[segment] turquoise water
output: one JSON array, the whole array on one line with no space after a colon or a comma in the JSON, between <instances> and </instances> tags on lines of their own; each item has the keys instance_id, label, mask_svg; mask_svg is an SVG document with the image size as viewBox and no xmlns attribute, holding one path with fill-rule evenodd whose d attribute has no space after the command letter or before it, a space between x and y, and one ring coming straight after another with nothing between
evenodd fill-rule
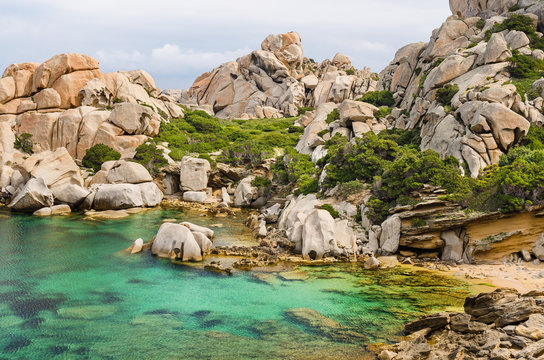
<instances>
[{"instance_id":1,"label":"turquoise water","mask_svg":"<svg viewBox=\"0 0 544 360\"><path fill-rule=\"evenodd\" d=\"M274 268L266 272L237 272L232 276L209 272L198 267L176 265L145 253L130 256L124 251L138 236L149 242L164 219L171 218L190 221L203 225L222 223L225 227L216 229L216 244L254 245L241 220L211 219L169 210L152 210L126 219L105 221L88 221L79 216L47 218L43 219L0 212L0 359L262 359L368 358L361 339L339 339L322 327L310 325L287 316L285 311L294 308L310 308L338 322L347 329L365 335L369 342L391 342L400 331L404 322L426 312L460 306L469 288L464 284L416 269L397 269L392 271L366 272L355 265L298 268L307 280L288 281L279 276L282 269Z\"/></svg>"}]
</instances>

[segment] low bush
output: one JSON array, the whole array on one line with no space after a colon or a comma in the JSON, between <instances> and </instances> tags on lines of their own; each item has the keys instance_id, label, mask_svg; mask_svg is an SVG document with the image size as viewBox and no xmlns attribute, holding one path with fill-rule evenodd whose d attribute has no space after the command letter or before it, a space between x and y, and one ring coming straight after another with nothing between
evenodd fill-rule
<instances>
[{"instance_id":1,"label":"low bush","mask_svg":"<svg viewBox=\"0 0 544 360\"><path fill-rule=\"evenodd\" d=\"M332 205L328 204L323 204L321 207L321 209L328 211L333 218L335 219L339 218L339 214L338 211L336 211Z\"/></svg>"},{"instance_id":2,"label":"low bush","mask_svg":"<svg viewBox=\"0 0 544 360\"><path fill-rule=\"evenodd\" d=\"M326 121L327 124L329 124L335 121L340 119L340 115L339 114L338 109L334 109L331 113L328 114Z\"/></svg>"},{"instance_id":3,"label":"low bush","mask_svg":"<svg viewBox=\"0 0 544 360\"><path fill-rule=\"evenodd\" d=\"M372 104L378 107L386 106L387 107L392 107L395 103L392 92L387 90L380 91L374 91L366 93L362 97L356 100Z\"/></svg>"},{"instance_id":4,"label":"low bush","mask_svg":"<svg viewBox=\"0 0 544 360\"><path fill-rule=\"evenodd\" d=\"M438 89L436 95L436 100L440 103L445 106L451 106L451 101L452 99L459 90L459 89L458 85L456 85L446 84L445 86Z\"/></svg>"},{"instance_id":5,"label":"low bush","mask_svg":"<svg viewBox=\"0 0 544 360\"><path fill-rule=\"evenodd\" d=\"M523 79L525 78L537 80L542 74L544 70L544 60L539 59L535 59L531 56L525 55L514 49L512 57L508 59L512 64L507 68L513 78Z\"/></svg>"},{"instance_id":6,"label":"low bush","mask_svg":"<svg viewBox=\"0 0 544 360\"><path fill-rule=\"evenodd\" d=\"M272 184L270 180L268 178L259 176L256 176L254 180L252 181L251 185L258 188L270 188Z\"/></svg>"},{"instance_id":7,"label":"low bush","mask_svg":"<svg viewBox=\"0 0 544 360\"><path fill-rule=\"evenodd\" d=\"M24 133L20 135L22 136L15 135L15 139L14 146L15 149L18 149L25 153L30 154L34 153L33 152L33 145L32 137L33 135L28 133Z\"/></svg>"},{"instance_id":8,"label":"low bush","mask_svg":"<svg viewBox=\"0 0 544 360\"><path fill-rule=\"evenodd\" d=\"M136 148L136 153L134 156L134 161L142 165L153 175L159 174L161 168L168 164L167 160L164 158L162 150L158 149L155 143L145 143L141 145Z\"/></svg>"},{"instance_id":9,"label":"low bush","mask_svg":"<svg viewBox=\"0 0 544 360\"><path fill-rule=\"evenodd\" d=\"M92 168L96 172L100 170L102 164L107 161L120 160L121 154L108 146L100 143L93 146L87 150L82 160L83 167Z\"/></svg>"}]
</instances>

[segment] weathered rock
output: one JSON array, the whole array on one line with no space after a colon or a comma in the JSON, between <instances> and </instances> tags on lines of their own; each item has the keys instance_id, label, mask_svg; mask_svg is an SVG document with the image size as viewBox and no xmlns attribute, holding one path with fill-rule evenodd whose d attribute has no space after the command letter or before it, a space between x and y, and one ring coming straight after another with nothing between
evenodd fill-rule
<instances>
[{"instance_id":1,"label":"weathered rock","mask_svg":"<svg viewBox=\"0 0 544 360\"><path fill-rule=\"evenodd\" d=\"M207 202L209 198L207 193L204 191L187 191L183 193L183 200L188 202L192 202L203 203Z\"/></svg>"},{"instance_id":2,"label":"weathered rock","mask_svg":"<svg viewBox=\"0 0 544 360\"><path fill-rule=\"evenodd\" d=\"M109 119L110 122L124 130L127 133L133 135L141 135L154 136L158 135L160 124L160 120L152 110L145 106L132 103L121 103L115 105Z\"/></svg>"},{"instance_id":3,"label":"weathered rock","mask_svg":"<svg viewBox=\"0 0 544 360\"><path fill-rule=\"evenodd\" d=\"M487 64L492 63L501 62L506 60L512 56L512 52L508 49L508 45L502 33L494 33L491 37L487 45L486 51L484 55L484 63Z\"/></svg>"},{"instance_id":4,"label":"weathered rock","mask_svg":"<svg viewBox=\"0 0 544 360\"><path fill-rule=\"evenodd\" d=\"M382 251L386 253L393 254L398 250L400 240L401 220L398 215L394 215L389 218L383 222L381 226L382 230L380 238L380 247Z\"/></svg>"},{"instance_id":5,"label":"weathered rock","mask_svg":"<svg viewBox=\"0 0 544 360\"><path fill-rule=\"evenodd\" d=\"M152 178L146 168L140 164L135 162L122 160L119 160L112 163L110 168L107 172L106 178L108 183L113 184L127 183L132 184L138 184L146 182L151 182Z\"/></svg>"},{"instance_id":6,"label":"weathered rock","mask_svg":"<svg viewBox=\"0 0 544 360\"><path fill-rule=\"evenodd\" d=\"M211 240L202 233L200 232L193 231L192 233L195 239L201 250L202 254L208 254L210 253L212 248L213 248L213 244Z\"/></svg>"},{"instance_id":7,"label":"weathered rock","mask_svg":"<svg viewBox=\"0 0 544 360\"><path fill-rule=\"evenodd\" d=\"M25 172L33 177L42 178L47 186L54 191L67 185L71 184L79 186L83 186L83 181L80 169L75 163L68 152L65 148L59 148L53 152L49 151L40 152L31 156L22 163L21 167Z\"/></svg>"},{"instance_id":8,"label":"weathered rock","mask_svg":"<svg viewBox=\"0 0 544 360\"><path fill-rule=\"evenodd\" d=\"M51 191L47 186L43 178L31 178L23 188L12 200L8 206L13 210L27 212L33 212L44 207L49 207L53 205L54 201L53 195Z\"/></svg>"},{"instance_id":9,"label":"weathered rock","mask_svg":"<svg viewBox=\"0 0 544 360\"><path fill-rule=\"evenodd\" d=\"M140 186L133 184L101 184L94 197L93 208L99 211L106 210L119 210L143 206L144 205L141 193Z\"/></svg>"},{"instance_id":10,"label":"weathered rock","mask_svg":"<svg viewBox=\"0 0 544 360\"><path fill-rule=\"evenodd\" d=\"M143 239L139 238L137 240L136 239L130 249L132 255L133 254L138 253L142 251L143 250L143 246L144 244Z\"/></svg>"},{"instance_id":11,"label":"weathered rock","mask_svg":"<svg viewBox=\"0 0 544 360\"><path fill-rule=\"evenodd\" d=\"M335 254L339 252L335 236L335 222L329 212L325 210L316 209L310 214L308 216L304 224L302 235L302 254L304 258L315 260L316 259L321 259L326 254L331 253Z\"/></svg>"},{"instance_id":12,"label":"weathered rock","mask_svg":"<svg viewBox=\"0 0 544 360\"><path fill-rule=\"evenodd\" d=\"M201 191L207 188L208 182L208 175L211 170L211 167L208 160L195 158L188 156L186 156L182 159L180 171L180 189L183 191Z\"/></svg>"},{"instance_id":13,"label":"weathered rock","mask_svg":"<svg viewBox=\"0 0 544 360\"><path fill-rule=\"evenodd\" d=\"M255 178L253 175L242 180L238 185L235 191L234 198L234 206L239 207L245 207L250 206L253 201L257 199L257 195L258 189L251 184Z\"/></svg>"},{"instance_id":14,"label":"weathered rock","mask_svg":"<svg viewBox=\"0 0 544 360\"><path fill-rule=\"evenodd\" d=\"M80 90L79 95L82 99L81 103L83 107L84 106L90 106L98 108L105 108L110 105L113 99L113 95L107 87L105 83L96 78L91 80Z\"/></svg>"},{"instance_id":15,"label":"weathered rock","mask_svg":"<svg viewBox=\"0 0 544 360\"><path fill-rule=\"evenodd\" d=\"M459 238L455 231L446 231L441 234L441 239L445 241L445 246L443 250L441 259L445 261L454 261L456 262L462 260L463 250L463 240Z\"/></svg>"},{"instance_id":16,"label":"weathered rock","mask_svg":"<svg viewBox=\"0 0 544 360\"><path fill-rule=\"evenodd\" d=\"M443 328L449 324L450 316L448 313L439 313L426 316L406 324L405 327L406 332L411 333L424 329L429 328L433 331L433 330L437 330Z\"/></svg>"},{"instance_id":17,"label":"weathered rock","mask_svg":"<svg viewBox=\"0 0 544 360\"><path fill-rule=\"evenodd\" d=\"M536 258L540 260L540 261L544 261L544 234L541 234L537 240L536 241L532 249L532 251Z\"/></svg>"},{"instance_id":18,"label":"weathered rock","mask_svg":"<svg viewBox=\"0 0 544 360\"><path fill-rule=\"evenodd\" d=\"M188 228L193 232L199 232L205 235L207 238L212 239L214 238L214 231L206 227L201 226L188 222L184 222L180 224Z\"/></svg>"},{"instance_id":19,"label":"weathered rock","mask_svg":"<svg viewBox=\"0 0 544 360\"><path fill-rule=\"evenodd\" d=\"M34 216L39 216L41 217L59 215L68 215L72 212L70 206L66 205L55 205L57 206L46 207L38 210L33 213Z\"/></svg>"},{"instance_id":20,"label":"weathered rock","mask_svg":"<svg viewBox=\"0 0 544 360\"><path fill-rule=\"evenodd\" d=\"M15 90L16 92L15 82L13 77L2 77L4 78L0 78L0 104L2 104L6 103L11 100L15 97Z\"/></svg>"},{"instance_id":21,"label":"weathered rock","mask_svg":"<svg viewBox=\"0 0 544 360\"><path fill-rule=\"evenodd\" d=\"M202 251L190 230L186 227L178 224L168 223L161 224L161 226L153 242L152 249L152 253L160 257L171 258L175 258L184 261L202 261Z\"/></svg>"},{"instance_id":22,"label":"weathered rock","mask_svg":"<svg viewBox=\"0 0 544 360\"><path fill-rule=\"evenodd\" d=\"M338 110L340 117L344 122L348 120L355 121L363 122L367 120L372 120L379 109L373 105L359 101L349 100L345 100L339 105Z\"/></svg>"},{"instance_id":23,"label":"weathered rock","mask_svg":"<svg viewBox=\"0 0 544 360\"><path fill-rule=\"evenodd\" d=\"M544 315L540 314L531 314L526 322L516 327L515 331L518 335L526 337L532 339L536 341L544 339Z\"/></svg>"},{"instance_id":24,"label":"weathered rock","mask_svg":"<svg viewBox=\"0 0 544 360\"><path fill-rule=\"evenodd\" d=\"M143 206L150 207L154 207L160 204L163 198L163 194L157 185L153 182L145 182L143 183L139 183L138 186L140 188L142 200L143 202Z\"/></svg>"},{"instance_id":25,"label":"weathered rock","mask_svg":"<svg viewBox=\"0 0 544 360\"><path fill-rule=\"evenodd\" d=\"M66 184L68 185L55 187L53 191L54 198L56 203L63 203L68 205L72 208L77 208L87 197L91 193L81 186L76 184Z\"/></svg>"}]
</instances>

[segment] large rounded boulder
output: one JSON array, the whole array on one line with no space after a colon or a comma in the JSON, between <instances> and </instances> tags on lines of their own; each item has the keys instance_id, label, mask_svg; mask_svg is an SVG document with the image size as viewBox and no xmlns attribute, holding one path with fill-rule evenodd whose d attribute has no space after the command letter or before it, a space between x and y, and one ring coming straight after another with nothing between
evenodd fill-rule
<instances>
[{"instance_id":1,"label":"large rounded boulder","mask_svg":"<svg viewBox=\"0 0 544 360\"><path fill-rule=\"evenodd\" d=\"M182 225L170 223L164 223L160 228L153 242L152 249L152 253L160 257L169 258L175 258L184 261L202 261L202 251L189 228Z\"/></svg>"}]
</instances>

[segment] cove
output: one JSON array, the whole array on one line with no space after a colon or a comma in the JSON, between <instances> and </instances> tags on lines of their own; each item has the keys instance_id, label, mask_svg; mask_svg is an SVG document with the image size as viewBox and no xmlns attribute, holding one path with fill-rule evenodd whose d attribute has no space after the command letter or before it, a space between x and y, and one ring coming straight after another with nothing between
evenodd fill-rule
<instances>
[{"instance_id":1,"label":"cove","mask_svg":"<svg viewBox=\"0 0 544 360\"><path fill-rule=\"evenodd\" d=\"M281 275L286 269L276 267L262 271L236 272L231 276L206 271L200 266L177 265L145 253L129 256L124 251L138 236L149 242L165 218L187 221L206 226L220 222L224 227L215 228L217 245L253 245L254 241L240 219L210 218L173 210L151 210L122 220L88 221L77 215L44 219L0 211L0 358L23 359L67 358L72 359L282 359L360 359L373 358L364 346L377 342L391 342L400 334L404 323L426 313L460 308L470 289L466 283L441 276L418 268L400 267L390 270L366 271L356 264L296 268L299 279Z\"/></svg>"}]
</instances>

